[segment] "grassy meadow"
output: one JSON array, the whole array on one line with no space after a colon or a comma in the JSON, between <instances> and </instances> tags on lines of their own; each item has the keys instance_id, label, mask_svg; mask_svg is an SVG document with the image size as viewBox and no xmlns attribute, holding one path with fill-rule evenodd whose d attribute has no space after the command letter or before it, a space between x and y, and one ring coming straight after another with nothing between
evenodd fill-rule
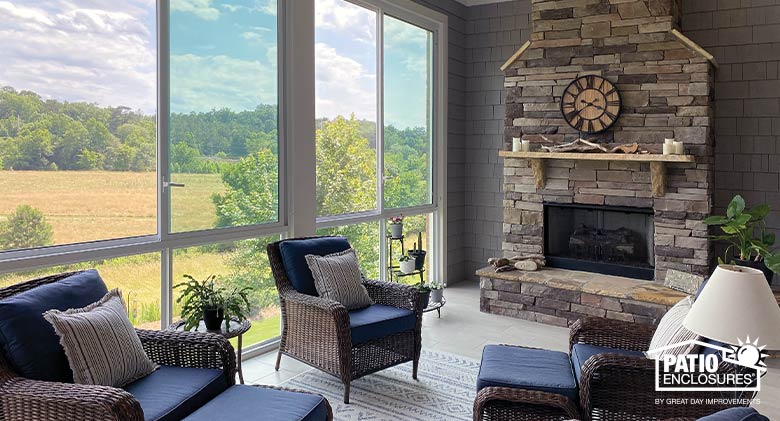
<instances>
[{"instance_id":1,"label":"grassy meadow","mask_svg":"<svg viewBox=\"0 0 780 421\"><path fill-rule=\"evenodd\" d=\"M52 227L54 244L64 244L152 234L156 233L156 182L154 173L111 172L105 171L0 171L0 222L20 204L28 204L40 210ZM110 288L120 288L124 294L131 318L136 325L156 329L160 327L161 265L159 252L144 255L123 257L22 273L0 274L0 286L6 286L36 277L71 270L96 268ZM185 231L212 228L216 221L216 214L211 195L225 190L219 174L175 174L173 181L183 183L186 187L172 189L172 230ZM173 261L174 283L178 283L185 272L199 278L214 274L229 274L231 270L226 262L230 252L205 251L200 248L175 251ZM253 324L253 328L245 335L244 343L248 345L277 335L279 327L278 309L265 309Z\"/></svg>"}]
</instances>

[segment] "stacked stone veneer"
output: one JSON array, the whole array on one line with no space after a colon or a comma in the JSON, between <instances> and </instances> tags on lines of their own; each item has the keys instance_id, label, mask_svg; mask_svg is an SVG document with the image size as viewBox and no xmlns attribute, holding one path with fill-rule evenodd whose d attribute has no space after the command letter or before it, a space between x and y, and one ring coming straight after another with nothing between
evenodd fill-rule
<instances>
[{"instance_id":1,"label":"stacked stone veneer","mask_svg":"<svg viewBox=\"0 0 780 421\"><path fill-rule=\"evenodd\" d=\"M504 160L504 241L502 247L505 255L543 252L543 202L644 207L654 209L656 279L663 279L667 268L702 274L708 273L711 257L707 228L701 221L711 213L713 186L712 92L714 68L710 62L683 44L670 30L678 27L680 8L675 0L532 0L532 44L505 72L506 119L505 124L505 149L509 149L512 136L532 140L534 149L545 143L560 143L578 138L578 133L563 120L559 106L562 93L573 78L593 73L610 79L619 88L623 104L618 122L606 132L584 137L606 144L635 143L654 153L660 153L664 138L673 137L686 143L686 153L695 155L696 163L667 164L667 188L664 197L652 197L649 164L620 161L547 160L547 184L539 190L535 186L529 160L510 158Z\"/></svg>"},{"instance_id":2,"label":"stacked stone veneer","mask_svg":"<svg viewBox=\"0 0 780 421\"><path fill-rule=\"evenodd\" d=\"M560 326L568 326L580 318L596 316L625 321L655 325L671 306L684 297L684 293L669 289L658 284L613 277L602 278L597 275L585 275L584 278L574 279L568 271L554 270L532 273L514 272L496 273L489 267L476 272L480 279L480 311L519 318L531 321Z\"/></svg>"}]
</instances>

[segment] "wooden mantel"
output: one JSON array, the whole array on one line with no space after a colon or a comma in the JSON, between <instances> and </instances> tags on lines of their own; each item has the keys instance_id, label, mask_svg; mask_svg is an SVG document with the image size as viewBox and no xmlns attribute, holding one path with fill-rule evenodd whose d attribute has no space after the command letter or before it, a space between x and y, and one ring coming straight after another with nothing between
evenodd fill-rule
<instances>
[{"instance_id":1,"label":"wooden mantel","mask_svg":"<svg viewBox=\"0 0 780 421\"><path fill-rule=\"evenodd\" d=\"M568 160L615 161L646 162L650 163L652 188L654 197L661 197L665 195L666 177L665 163L695 163L695 156L691 155L634 154L610 153L587 153L565 152L524 152L500 151L499 156L507 158L529 159L534 173L536 188L541 189L546 185L546 167L545 160L553 159Z\"/></svg>"}]
</instances>

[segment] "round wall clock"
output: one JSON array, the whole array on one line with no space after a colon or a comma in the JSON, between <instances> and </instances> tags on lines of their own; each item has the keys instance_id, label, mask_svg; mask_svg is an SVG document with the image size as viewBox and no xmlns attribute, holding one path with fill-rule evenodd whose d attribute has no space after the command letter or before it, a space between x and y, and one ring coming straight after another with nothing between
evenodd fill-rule
<instances>
[{"instance_id":1,"label":"round wall clock","mask_svg":"<svg viewBox=\"0 0 780 421\"><path fill-rule=\"evenodd\" d=\"M619 115L621 107L621 100L617 88L608 80L602 77L594 75L587 75L578 78L571 82L564 91L561 100L561 111L568 124L573 128L581 132L590 133L602 132L612 126L616 121Z\"/></svg>"}]
</instances>

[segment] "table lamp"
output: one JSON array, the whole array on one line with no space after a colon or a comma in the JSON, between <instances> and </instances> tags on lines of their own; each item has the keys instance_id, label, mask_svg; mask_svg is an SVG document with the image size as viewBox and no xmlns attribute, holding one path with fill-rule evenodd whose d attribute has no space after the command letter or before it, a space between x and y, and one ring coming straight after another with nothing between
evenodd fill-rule
<instances>
[{"instance_id":1,"label":"table lamp","mask_svg":"<svg viewBox=\"0 0 780 421\"><path fill-rule=\"evenodd\" d=\"M765 345L768 350L780 350L780 309L763 273L757 269L732 265L719 265L712 274L683 322L684 327L706 338L719 341L728 344L735 345L749 337L751 341L758 339L759 345Z\"/></svg>"}]
</instances>

